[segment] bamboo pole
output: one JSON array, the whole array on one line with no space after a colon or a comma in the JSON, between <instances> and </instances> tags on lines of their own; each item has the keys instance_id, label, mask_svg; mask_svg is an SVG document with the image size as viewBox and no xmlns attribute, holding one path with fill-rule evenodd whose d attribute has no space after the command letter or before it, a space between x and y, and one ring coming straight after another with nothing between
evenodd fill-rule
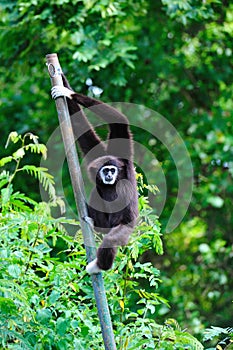
<instances>
[{"instance_id":1,"label":"bamboo pole","mask_svg":"<svg viewBox=\"0 0 233 350\"><path fill-rule=\"evenodd\" d=\"M83 235L87 258L88 262L91 262L96 256L96 251L93 233L90 225L81 218L87 217L86 199L83 181L79 161L76 150L74 136L66 99L63 97L56 98L56 107L63 140L68 164L72 184L76 205L79 215L81 227ZM91 276L94 293L97 306L104 344L105 346L105 350L116 350L116 346L113 333L112 324L103 281L102 274L98 273ZM61 76L62 70L56 53L46 55L47 64L52 86L57 85L63 86L62 78Z\"/></svg>"}]
</instances>

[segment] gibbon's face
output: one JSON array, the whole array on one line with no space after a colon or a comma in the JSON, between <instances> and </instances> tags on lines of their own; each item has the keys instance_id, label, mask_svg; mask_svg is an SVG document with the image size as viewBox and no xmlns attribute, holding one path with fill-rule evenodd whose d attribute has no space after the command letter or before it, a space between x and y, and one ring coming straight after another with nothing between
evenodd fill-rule
<instances>
[{"instance_id":1,"label":"gibbon's face","mask_svg":"<svg viewBox=\"0 0 233 350\"><path fill-rule=\"evenodd\" d=\"M101 168L99 172L100 177L103 183L107 185L111 185L115 184L117 179L118 173L118 168L116 166L112 165L106 165Z\"/></svg>"}]
</instances>

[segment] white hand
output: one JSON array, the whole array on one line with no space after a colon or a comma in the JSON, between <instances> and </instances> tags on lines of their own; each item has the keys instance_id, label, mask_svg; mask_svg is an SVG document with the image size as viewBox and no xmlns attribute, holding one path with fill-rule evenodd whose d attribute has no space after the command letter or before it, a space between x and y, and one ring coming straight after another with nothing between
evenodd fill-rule
<instances>
[{"instance_id":1,"label":"white hand","mask_svg":"<svg viewBox=\"0 0 233 350\"><path fill-rule=\"evenodd\" d=\"M55 99L62 96L67 98L72 99L72 95L74 92L67 88L62 86L60 86L56 85L52 87L51 92L52 98Z\"/></svg>"}]
</instances>

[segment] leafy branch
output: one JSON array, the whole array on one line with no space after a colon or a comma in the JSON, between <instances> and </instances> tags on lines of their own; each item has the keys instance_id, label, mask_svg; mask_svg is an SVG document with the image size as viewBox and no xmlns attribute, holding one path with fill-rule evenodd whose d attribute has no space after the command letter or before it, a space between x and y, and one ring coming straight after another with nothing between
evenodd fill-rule
<instances>
[{"instance_id":1,"label":"leafy branch","mask_svg":"<svg viewBox=\"0 0 233 350\"><path fill-rule=\"evenodd\" d=\"M53 176L49 174L47 169L42 167L38 167L33 165L25 165L20 168L21 162L27 152L41 155L45 160L47 156L47 149L45 145L38 142L38 136L31 133L26 133L24 136L20 135L16 132L11 132L7 140L5 148L7 148L11 142L14 144L21 143L20 147L10 156L5 157L0 160L0 168L11 162L15 162L15 167L8 180L7 188L9 189L16 176L20 172L25 171L32 176L39 180L39 181L47 192L48 191L51 200L54 201L56 197L55 192ZM26 143L29 138L30 143Z\"/></svg>"}]
</instances>

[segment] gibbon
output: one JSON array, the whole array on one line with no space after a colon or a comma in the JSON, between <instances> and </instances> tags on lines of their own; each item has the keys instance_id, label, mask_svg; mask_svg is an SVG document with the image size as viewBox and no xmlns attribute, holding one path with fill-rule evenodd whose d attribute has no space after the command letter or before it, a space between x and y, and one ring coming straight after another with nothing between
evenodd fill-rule
<instances>
[{"instance_id":1,"label":"gibbon","mask_svg":"<svg viewBox=\"0 0 233 350\"><path fill-rule=\"evenodd\" d=\"M88 264L86 270L91 274L110 269L114 261L118 246L124 246L128 243L129 237L134 228L138 214L138 199L136 181L133 160L133 141L127 118L120 112L116 109L100 101L78 93L73 91L64 75L62 75L64 86L54 86L51 93L54 100L62 95L66 97L70 115L72 116L72 127L85 158L89 176L94 183L89 202L87 205L88 214L92 221L95 230L104 234L103 240L97 251L97 258ZM88 108L108 123L109 129L109 133L107 143L100 140L86 116L81 106Z\"/></svg>"}]
</instances>

